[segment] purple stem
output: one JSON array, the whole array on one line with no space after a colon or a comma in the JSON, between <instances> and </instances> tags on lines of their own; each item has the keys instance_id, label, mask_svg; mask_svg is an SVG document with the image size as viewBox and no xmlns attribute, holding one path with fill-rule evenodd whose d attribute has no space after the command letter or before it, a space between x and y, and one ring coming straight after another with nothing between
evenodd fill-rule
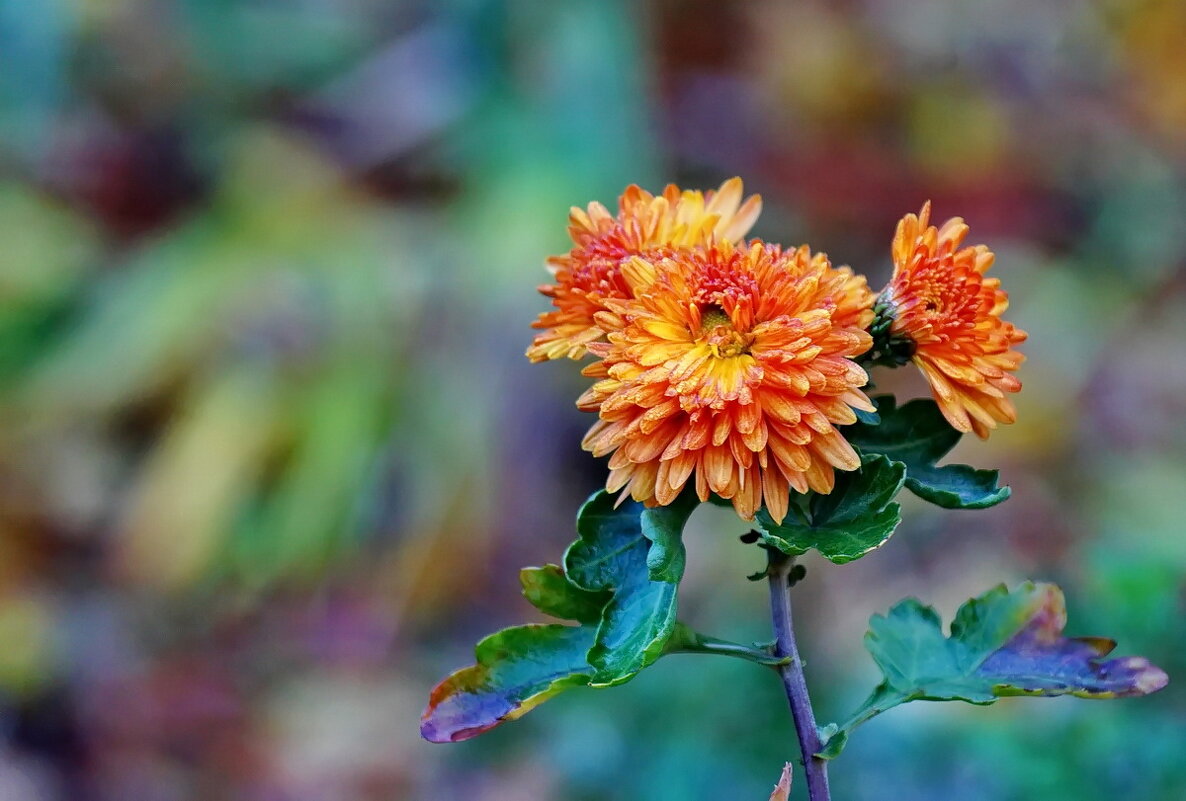
<instances>
[{"instance_id":1,"label":"purple stem","mask_svg":"<svg viewBox=\"0 0 1186 801\"><path fill-rule=\"evenodd\" d=\"M776 639L776 656L790 658L788 663L778 668L790 706L805 768L810 801L830 801L826 761L814 756L822 747L794 635L791 612L789 575L794 562L792 557L770 550L768 575L773 623Z\"/></svg>"}]
</instances>

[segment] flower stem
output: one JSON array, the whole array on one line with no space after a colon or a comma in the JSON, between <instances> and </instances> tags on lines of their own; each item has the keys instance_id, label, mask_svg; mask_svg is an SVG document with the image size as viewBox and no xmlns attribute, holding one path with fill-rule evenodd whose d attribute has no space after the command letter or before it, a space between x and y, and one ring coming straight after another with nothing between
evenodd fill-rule
<instances>
[{"instance_id":1,"label":"flower stem","mask_svg":"<svg viewBox=\"0 0 1186 801\"><path fill-rule=\"evenodd\" d=\"M778 668L790 706L805 769L810 801L830 801L826 761L815 755L822 747L794 635L791 612L789 575L794 564L793 558L768 548L769 560L768 575L773 623L776 640L776 656L789 658L787 663Z\"/></svg>"},{"instance_id":2,"label":"flower stem","mask_svg":"<svg viewBox=\"0 0 1186 801\"><path fill-rule=\"evenodd\" d=\"M698 633L681 623L677 623L674 632L665 649L665 653L693 653L728 656L775 668L782 667L789 659L775 656L766 648L751 647Z\"/></svg>"}]
</instances>

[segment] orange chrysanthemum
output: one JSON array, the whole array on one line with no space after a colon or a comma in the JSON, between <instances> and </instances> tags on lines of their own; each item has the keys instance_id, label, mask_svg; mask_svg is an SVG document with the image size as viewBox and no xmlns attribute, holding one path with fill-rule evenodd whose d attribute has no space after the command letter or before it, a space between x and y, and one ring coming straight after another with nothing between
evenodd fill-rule
<instances>
[{"instance_id":1,"label":"orange chrysanthemum","mask_svg":"<svg viewBox=\"0 0 1186 801\"><path fill-rule=\"evenodd\" d=\"M600 340L604 333L593 320L596 313L606 309L605 300L629 298L631 290L621 275L621 264L633 256L658 257L670 251L726 241L738 241L746 235L761 211L761 198L756 194L743 201L743 181L735 177L723 183L716 191L681 190L672 183L657 197L633 184L620 196L617 216L595 201L585 210L575 207L571 209L569 231L574 246L567 255L548 258L548 266L555 276L555 283L539 286L539 292L552 299L554 309L541 315L532 327L546 330L536 336L526 355L535 362L565 357L576 359L584 355L588 344Z\"/></svg>"},{"instance_id":2,"label":"orange chrysanthemum","mask_svg":"<svg viewBox=\"0 0 1186 801\"><path fill-rule=\"evenodd\" d=\"M859 466L859 457L835 426L855 422L853 408L873 410L861 387L868 381L865 371L852 360L869 348L873 297L864 280L847 268L833 268L824 254L812 256L806 247L790 251L756 241L747 247L725 242L652 260L634 257L620 271L633 299L608 299L596 322L609 332L608 341L588 346L602 360L585 369L587 375L604 376L578 400L579 408L600 414L582 445L597 456L611 454L608 490L622 490L650 505L669 505L691 480L703 501L713 492L732 501L739 515L750 520L764 502L772 517L780 522L788 510L789 490L831 492L835 469L852 470Z\"/></svg>"},{"instance_id":3,"label":"orange chrysanthemum","mask_svg":"<svg viewBox=\"0 0 1186 801\"><path fill-rule=\"evenodd\" d=\"M927 378L940 409L953 428L985 438L1000 423L1015 422L1016 410L1005 394L1020 390L1021 382L1012 374L1025 358L1012 347L1026 339L1027 334L999 317L1008 307L1008 298L997 279L984 277L995 256L984 244L960 248L969 229L961 218L951 218L939 228L929 225L930 203L926 202L918 216L909 213L898 223L892 247L894 270L891 281L878 298L878 314L889 317L889 337L903 347Z\"/></svg>"}]
</instances>

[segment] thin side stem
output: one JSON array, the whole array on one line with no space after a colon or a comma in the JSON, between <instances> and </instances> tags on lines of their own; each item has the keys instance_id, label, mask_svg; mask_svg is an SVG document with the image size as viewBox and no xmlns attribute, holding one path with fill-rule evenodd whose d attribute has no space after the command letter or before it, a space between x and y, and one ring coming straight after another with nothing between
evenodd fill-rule
<instances>
[{"instance_id":1,"label":"thin side stem","mask_svg":"<svg viewBox=\"0 0 1186 801\"><path fill-rule=\"evenodd\" d=\"M789 703L802 755L810 801L830 801L826 761L815 756L822 747L794 635L791 610L789 576L794 559L770 549L768 573L773 624L776 637L776 656L790 658L787 663L778 668Z\"/></svg>"},{"instance_id":2,"label":"thin side stem","mask_svg":"<svg viewBox=\"0 0 1186 801\"><path fill-rule=\"evenodd\" d=\"M667 653L692 653L727 656L741 659L773 668L779 668L788 661L786 657L777 657L769 650L751 647L698 633L679 623L665 651Z\"/></svg>"}]
</instances>

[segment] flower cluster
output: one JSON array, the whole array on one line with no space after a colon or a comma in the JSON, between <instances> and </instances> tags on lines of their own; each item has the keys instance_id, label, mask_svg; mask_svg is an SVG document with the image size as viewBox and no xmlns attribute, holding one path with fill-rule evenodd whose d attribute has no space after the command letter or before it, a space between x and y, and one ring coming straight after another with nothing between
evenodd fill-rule
<instances>
[{"instance_id":1,"label":"flower cluster","mask_svg":"<svg viewBox=\"0 0 1186 801\"><path fill-rule=\"evenodd\" d=\"M791 491L829 493L837 470L857 470L861 461L841 429L874 408L864 392L867 365L912 361L923 371L945 416L955 428L984 436L999 423L1012 422L1016 414L1005 394L1021 388L1013 374L1023 358L1011 347L1026 335L999 318L1008 302L997 281L984 276L994 257L984 245L960 248L969 229L958 217L937 228L929 225L929 205L900 221L893 243L894 275L878 296L848 266L834 267L825 254L744 239L761 209L760 197L743 198L742 182L736 177L707 193L669 186L658 196L632 185L621 195L616 216L598 203L570 212L571 251L547 260L555 281L539 289L554 305L533 324L542 330L526 353L532 361L595 356L582 372L597 381L579 398L578 407L599 415L582 445L596 456L609 456L608 487L651 505L668 505L690 485L702 501L712 494L731 500L740 517L751 519L762 506L778 522L788 513Z\"/></svg>"}]
</instances>

